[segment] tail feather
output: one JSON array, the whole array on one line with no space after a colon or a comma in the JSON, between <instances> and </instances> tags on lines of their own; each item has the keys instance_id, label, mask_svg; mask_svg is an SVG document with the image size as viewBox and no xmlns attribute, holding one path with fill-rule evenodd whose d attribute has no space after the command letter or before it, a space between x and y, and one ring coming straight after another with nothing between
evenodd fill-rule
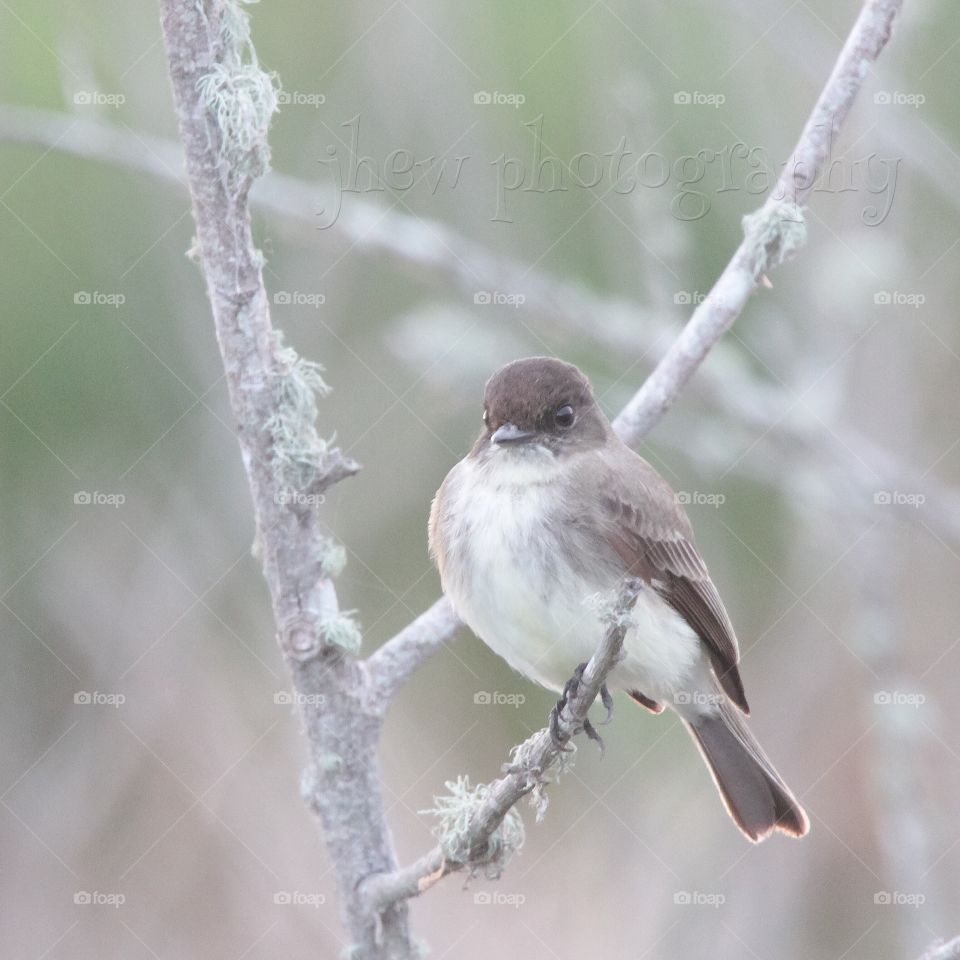
<instances>
[{"instance_id":1,"label":"tail feather","mask_svg":"<svg viewBox=\"0 0 960 960\"><path fill-rule=\"evenodd\" d=\"M805 812L770 762L743 722L728 703L723 703L719 713L686 718L685 722L709 768L730 815L742 832L753 842L759 842L775 829L795 837L801 837L809 831L809 822Z\"/></svg>"}]
</instances>

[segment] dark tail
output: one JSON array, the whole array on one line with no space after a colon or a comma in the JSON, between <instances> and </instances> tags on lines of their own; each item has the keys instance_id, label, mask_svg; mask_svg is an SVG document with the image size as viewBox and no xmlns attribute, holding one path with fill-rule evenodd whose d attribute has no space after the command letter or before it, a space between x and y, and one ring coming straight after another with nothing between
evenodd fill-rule
<instances>
[{"instance_id":1,"label":"dark tail","mask_svg":"<svg viewBox=\"0 0 960 960\"><path fill-rule=\"evenodd\" d=\"M797 838L808 833L809 823L805 813L734 709L729 703L724 703L718 714L693 718L685 721L705 760L731 817L743 833L753 842L759 842L775 829Z\"/></svg>"}]
</instances>

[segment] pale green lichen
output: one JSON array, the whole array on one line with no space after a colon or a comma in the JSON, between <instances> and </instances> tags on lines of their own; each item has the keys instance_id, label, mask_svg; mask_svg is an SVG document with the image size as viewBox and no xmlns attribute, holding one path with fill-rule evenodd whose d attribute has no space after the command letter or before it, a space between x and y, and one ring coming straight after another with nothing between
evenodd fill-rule
<instances>
[{"instance_id":1,"label":"pale green lichen","mask_svg":"<svg viewBox=\"0 0 960 960\"><path fill-rule=\"evenodd\" d=\"M214 117L220 132L220 157L231 178L260 176L269 168L270 153L267 135L271 119L277 108L278 84L276 74L264 71L260 66L251 40L249 18L243 7L259 0L228 0L224 3L219 25L222 50L221 60L197 82L203 102Z\"/></svg>"},{"instance_id":2,"label":"pale green lichen","mask_svg":"<svg viewBox=\"0 0 960 960\"><path fill-rule=\"evenodd\" d=\"M568 750L559 752L554 763L542 770L534 763L533 758L540 746L540 733L539 731L525 741L511 749L511 761L506 769L526 776L532 785L529 801L535 812L536 822L542 822L549 806L549 798L546 792L548 786L559 781L560 777L573 769L577 748L574 742L569 743Z\"/></svg>"},{"instance_id":3,"label":"pale green lichen","mask_svg":"<svg viewBox=\"0 0 960 960\"><path fill-rule=\"evenodd\" d=\"M339 755L334 753L325 753L318 757L317 764L320 770L326 773L335 773L340 771L344 764L343 758Z\"/></svg>"},{"instance_id":4,"label":"pale green lichen","mask_svg":"<svg viewBox=\"0 0 960 960\"><path fill-rule=\"evenodd\" d=\"M743 217L742 226L745 238L751 250L755 275L759 276L795 255L806 242L806 225L802 207L791 201L781 200Z\"/></svg>"},{"instance_id":5,"label":"pale green lichen","mask_svg":"<svg viewBox=\"0 0 960 960\"><path fill-rule=\"evenodd\" d=\"M419 812L437 817L439 821L433 832L447 861L468 866L472 877L481 874L488 880L498 880L507 862L522 847L524 840L524 828L519 814L511 807L500 824L487 839L482 857L471 859L472 837L470 827L473 817L486 800L490 790L490 785L481 784L471 788L468 776L459 776L457 780L445 782L449 795L434 797L435 807Z\"/></svg>"},{"instance_id":6,"label":"pale green lichen","mask_svg":"<svg viewBox=\"0 0 960 960\"><path fill-rule=\"evenodd\" d=\"M309 495L310 489L322 475L328 444L316 431L316 420L318 415L317 398L329 395L330 388L323 379L321 364L298 357L295 350L283 344L282 334L277 332L276 360L278 368L274 412L265 424L273 439L273 461L276 478L281 487L290 488L291 495Z\"/></svg>"},{"instance_id":7,"label":"pale green lichen","mask_svg":"<svg viewBox=\"0 0 960 960\"><path fill-rule=\"evenodd\" d=\"M331 443L320 437L315 426L318 414L317 398L329 395L331 389L323 379L321 365L303 358L283 342L282 332L277 331L275 353L277 369L273 410L265 425L272 439L272 467L278 502L304 509L313 509L324 501L319 483L327 474L327 459ZM322 576L333 579L344 570L347 557L344 547L328 537L322 537L318 550ZM328 633L339 638L344 649L352 649L357 642L355 626L352 630L338 620L330 625Z\"/></svg>"},{"instance_id":8,"label":"pale green lichen","mask_svg":"<svg viewBox=\"0 0 960 960\"><path fill-rule=\"evenodd\" d=\"M322 563L324 576L328 578L334 578L338 577L345 567L347 558L345 547L335 541L328 539L325 545L325 549L321 559Z\"/></svg>"},{"instance_id":9,"label":"pale green lichen","mask_svg":"<svg viewBox=\"0 0 960 960\"><path fill-rule=\"evenodd\" d=\"M355 611L342 611L337 616L326 619L320 625L320 630L325 641L329 644L337 647L352 655L359 652L362 642L362 632L350 615Z\"/></svg>"}]
</instances>

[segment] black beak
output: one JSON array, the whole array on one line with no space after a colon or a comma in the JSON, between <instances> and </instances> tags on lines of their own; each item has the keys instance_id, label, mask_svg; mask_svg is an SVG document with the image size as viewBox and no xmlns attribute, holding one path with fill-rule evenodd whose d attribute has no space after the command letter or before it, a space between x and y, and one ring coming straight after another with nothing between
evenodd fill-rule
<instances>
[{"instance_id":1,"label":"black beak","mask_svg":"<svg viewBox=\"0 0 960 960\"><path fill-rule=\"evenodd\" d=\"M512 423L504 423L495 430L491 438L492 442L499 444L515 444L527 442L534 438L536 435L535 431L522 430Z\"/></svg>"}]
</instances>

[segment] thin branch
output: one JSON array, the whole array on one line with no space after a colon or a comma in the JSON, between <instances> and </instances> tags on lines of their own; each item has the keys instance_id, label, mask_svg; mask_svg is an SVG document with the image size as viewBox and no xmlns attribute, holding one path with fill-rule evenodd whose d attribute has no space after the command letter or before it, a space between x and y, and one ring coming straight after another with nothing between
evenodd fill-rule
<instances>
[{"instance_id":1,"label":"thin branch","mask_svg":"<svg viewBox=\"0 0 960 960\"><path fill-rule=\"evenodd\" d=\"M369 692L372 709L385 712L399 688L411 674L453 637L462 625L447 597L443 597L377 650L366 662L371 679Z\"/></svg>"},{"instance_id":2,"label":"thin branch","mask_svg":"<svg viewBox=\"0 0 960 960\"><path fill-rule=\"evenodd\" d=\"M903 0L867 0L775 189L758 212L744 219L744 239L726 268L657 367L613 423L618 435L631 445L640 442L661 419L714 346L734 322L766 272L793 255L805 239L801 205L820 172L831 141L848 114L869 67L889 40L893 22ZM414 896L449 870L436 849L413 864L385 877L371 877L364 885L365 895L377 909L386 908L401 898ZM481 843L501 822L513 804L497 804L495 819L472 822ZM417 639L405 631L403 643L407 651ZM394 639L378 655L387 663ZM421 617L431 623L436 606ZM549 731L540 731L534 738L549 739ZM507 783L517 789L507 776L493 787ZM428 644L434 649L439 641L434 634ZM391 679L394 690L400 686L395 677Z\"/></svg>"},{"instance_id":3,"label":"thin branch","mask_svg":"<svg viewBox=\"0 0 960 960\"><path fill-rule=\"evenodd\" d=\"M803 240L798 223L792 222L812 189L829 152L830 147L847 116L869 68L890 38L894 18L902 6L902 0L869 0L864 5L829 78L778 181L760 211L745 220L745 238L707 296L701 301L685 328L641 388L617 418L615 425L627 443L635 443L645 437L677 398L714 345L733 324L766 272L794 253Z\"/></svg>"},{"instance_id":4,"label":"thin branch","mask_svg":"<svg viewBox=\"0 0 960 960\"><path fill-rule=\"evenodd\" d=\"M389 874L374 875L362 884L359 892L368 908L376 913L398 900L415 896L449 873L463 869L476 869L490 864L491 842L507 815L522 798L546 784L548 772L561 761L566 752L565 745L584 729L588 713L609 673L620 659L624 637L631 624L630 613L644 585L642 581L630 578L622 585L615 600L602 615L608 625L603 638L557 716L556 739L549 729L542 729L513 751L507 775L489 785L470 816L465 832L456 838L455 847L461 854L454 858L443 838L436 848L408 867Z\"/></svg>"}]
</instances>

